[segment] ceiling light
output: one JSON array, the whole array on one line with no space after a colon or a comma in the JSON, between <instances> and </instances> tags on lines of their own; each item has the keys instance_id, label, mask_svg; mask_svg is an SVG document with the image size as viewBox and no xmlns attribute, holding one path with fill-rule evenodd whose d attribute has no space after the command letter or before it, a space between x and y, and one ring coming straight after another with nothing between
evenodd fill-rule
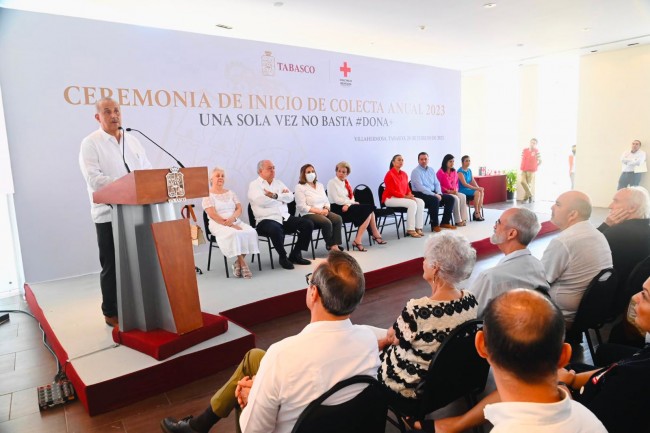
<instances>
[{"instance_id":1,"label":"ceiling light","mask_svg":"<svg viewBox=\"0 0 650 433\"><path fill-rule=\"evenodd\" d=\"M227 25L221 24L217 24L216 27L228 30L231 30L232 28L232 27Z\"/></svg>"},{"instance_id":2,"label":"ceiling light","mask_svg":"<svg viewBox=\"0 0 650 433\"><path fill-rule=\"evenodd\" d=\"M599 51L596 49L594 50L589 51L592 53L595 53Z\"/></svg>"},{"instance_id":3,"label":"ceiling light","mask_svg":"<svg viewBox=\"0 0 650 433\"><path fill-rule=\"evenodd\" d=\"M422 31L426 29L426 26L425 25L421 25L417 27L420 28L418 29Z\"/></svg>"},{"instance_id":4,"label":"ceiling light","mask_svg":"<svg viewBox=\"0 0 650 433\"><path fill-rule=\"evenodd\" d=\"M640 44L638 43L629 43L631 44L627 44L627 46L632 46Z\"/></svg>"},{"instance_id":5,"label":"ceiling light","mask_svg":"<svg viewBox=\"0 0 650 433\"><path fill-rule=\"evenodd\" d=\"M281 7L285 4L282 2L277 1L279 2L275 2L274 1L273 6L277 7Z\"/></svg>"},{"instance_id":6,"label":"ceiling light","mask_svg":"<svg viewBox=\"0 0 650 433\"><path fill-rule=\"evenodd\" d=\"M523 47L525 45L523 43L519 43L515 46L519 47Z\"/></svg>"},{"instance_id":7,"label":"ceiling light","mask_svg":"<svg viewBox=\"0 0 650 433\"><path fill-rule=\"evenodd\" d=\"M591 28L589 27L585 27L581 29L583 30L581 31L587 32L591 30Z\"/></svg>"},{"instance_id":8,"label":"ceiling light","mask_svg":"<svg viewBox=\"0 0 650 433\"><path fill-rule=\"evenodd\" d=\"M496 7L496 3L487 3L482 6L487 9Z\"/></svg>"}]
</instances>

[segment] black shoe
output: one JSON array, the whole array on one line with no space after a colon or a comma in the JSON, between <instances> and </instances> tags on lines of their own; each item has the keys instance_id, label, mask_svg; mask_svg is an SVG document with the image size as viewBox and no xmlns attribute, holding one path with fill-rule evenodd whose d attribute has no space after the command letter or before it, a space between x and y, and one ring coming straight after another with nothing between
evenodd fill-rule
<instances>
[{"instance_id":1,"label":"black shoe","mask_svg":"<svg viewBox=\"0 0 650 433\"><path fill-rule=\"evenodd\" d=\"M282 268L287 269L294 269L294 266L289 260L286 256L282 256L279 258L279 262Z\"/></svg>"},{"instance_id":2,"label":"black shoe","mask_svg":"<svg viewBox=\"0 0 650 433\"><path fill-rule=\"evenodd\" d=\"M293 251L289 256L289 259L292 263L302 265L310 265L311 261L304 259L299 251L297 252Z\"/></svg>"},{"instance_id":3,"label":"black shoe","mask_svg":"<svg viewBox=\"0 0 650 433\"><path fill-rule=\"evenodd\" d=\"M189 421L193 418L190 416L177 421L175 418L168 417L160 421L160 426L163 432L168 433L197 433L190 425Z\"/></svg>"}]
</instances>

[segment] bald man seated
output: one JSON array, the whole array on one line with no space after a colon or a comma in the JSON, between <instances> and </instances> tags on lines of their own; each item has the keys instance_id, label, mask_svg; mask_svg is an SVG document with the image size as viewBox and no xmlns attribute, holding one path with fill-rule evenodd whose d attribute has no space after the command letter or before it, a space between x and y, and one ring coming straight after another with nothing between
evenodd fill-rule
<instances>
[{"instance_id":1,"label":"bald man seated","mask_svg":"<svg viewBox=\"0 0 650 433\"><path fill-rule=\"evenodd\" d=\"M547 280L550 285L550 292L551 297L561 310L568 328L570 328L581 300L590 282L601 270L612 267L612 256L610 248L604 235L595 228L589 221L592 210L591 201L587 195L578 191L570 191L562 194L557 198L552 208L551 222L560 229L561 233L552 240L544 252L541 261L544 267Z\"/></svg>"},{"instance_id":2,"label":"bald man seated","mask_svg":"<svg viewBox=\"0 0 650 433\"><path fill-rule=\"evenodd\" d=\"M515 289L493 299L486 308L484 316L484 328L476 334L475 344L478 353L488 361L494 374L497 390L485 398L464 415L435 421L435 432L460 432L489 421L494 425L491 433L605 433L606 429L593 413L581 404L573 400L564 385L558 382L558 369L567 364L571 356L571 346L564 342L565 327L562 313L549 299L538 292L527 289Z\"/></svg>"},{"instance_id":3,"label":"bald man seated","mask_svg":"<svg viewBox=\"0 0 650 433\"><path fill-rule=\"evenodd\" d=\"M535 213L525 208L512 208L504 211L494 225L494 231L489 241L498 248L505 255L493 268L487 269L480 273L472 283L468 290L475 296L479 305L478 318L482 317L483 311L488 302L500 294L512 289L519 288L540 289L548 293L549 285L546 279L544 268L539 259L533 256L527 246L539 232L541 226Z\"/></svg>"},{"instance_id":4,"label":"bald man seated","mask_svg":"<svg viewBox=\"0 0 650 433\"><path fill-rule=\"evenodd\" d=\"M610 211L604 223L599 226L598 230L604 234L611 250L614 268L619 276L619 288L625 287L628 277L636 265L650 255L650 198L647 190L642 187L627 187L620 190L615 194L609 207Z\"/></svg>"}]
</instances>

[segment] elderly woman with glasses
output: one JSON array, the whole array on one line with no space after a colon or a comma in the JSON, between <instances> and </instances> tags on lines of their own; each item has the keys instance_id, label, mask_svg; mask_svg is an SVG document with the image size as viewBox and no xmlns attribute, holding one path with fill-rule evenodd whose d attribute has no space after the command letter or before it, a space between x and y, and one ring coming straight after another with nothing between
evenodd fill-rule
<instances>
[{"instance_id":1,"label":"elderly woman with glasses","mask_svg":"<svg viewBox=\"0 0 650 433\"><path fill-rule=\"evenodd\" d=\"M391 392L393 399L415 399L417 386L427 371L433 355L439 348L443 340L458 326L470 320L477 318L478 304L473 295L456 287L459 283L470 276L476 260L476 252L464 236L452 232L441 232L426 240L423 267L423 277L432 289L429 296L409 300L392 327L388 329L384 338L379 341L381 351L380 355L381 365L378 371L378 378Z\"/></svg>"}]
</instances>

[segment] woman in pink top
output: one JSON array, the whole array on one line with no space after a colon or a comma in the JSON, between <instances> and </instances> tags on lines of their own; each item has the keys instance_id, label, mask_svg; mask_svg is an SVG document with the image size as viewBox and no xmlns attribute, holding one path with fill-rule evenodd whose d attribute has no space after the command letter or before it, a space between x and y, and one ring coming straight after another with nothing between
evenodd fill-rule
<instances>
[{"instance_id":1,"label":"woman in pink top","mask_svg":"<svg viewBox=\"0 0 650 433\"><path fill-rule=\"evenodd\" d=\"M456 226L465 226L469 217L466 196L462 193L458 191L458 176L454 167L454 156L448 153L443 159L441 167L436 174L441 186L442 192L445 194L449 194L454 198L455 202L454 209L453 209Z\"/></svg>"},{"instance_id":2,"label":"woman in pink top","mask_svg":"<svg viewBox=\"0 0 650 433\"><path fill-rule=\"evenodd\" d=\"M390 164L390 169L384 178L385 188L383 195L380 199L387 207L402 207L407 209L406 230L406 235L414 237L423 237L424 207L424 202L419 198L414 197L408 184L408 176L402 169L404 161L402 156L398 154L393 157Z\"/></svg>"}]
</instances>

